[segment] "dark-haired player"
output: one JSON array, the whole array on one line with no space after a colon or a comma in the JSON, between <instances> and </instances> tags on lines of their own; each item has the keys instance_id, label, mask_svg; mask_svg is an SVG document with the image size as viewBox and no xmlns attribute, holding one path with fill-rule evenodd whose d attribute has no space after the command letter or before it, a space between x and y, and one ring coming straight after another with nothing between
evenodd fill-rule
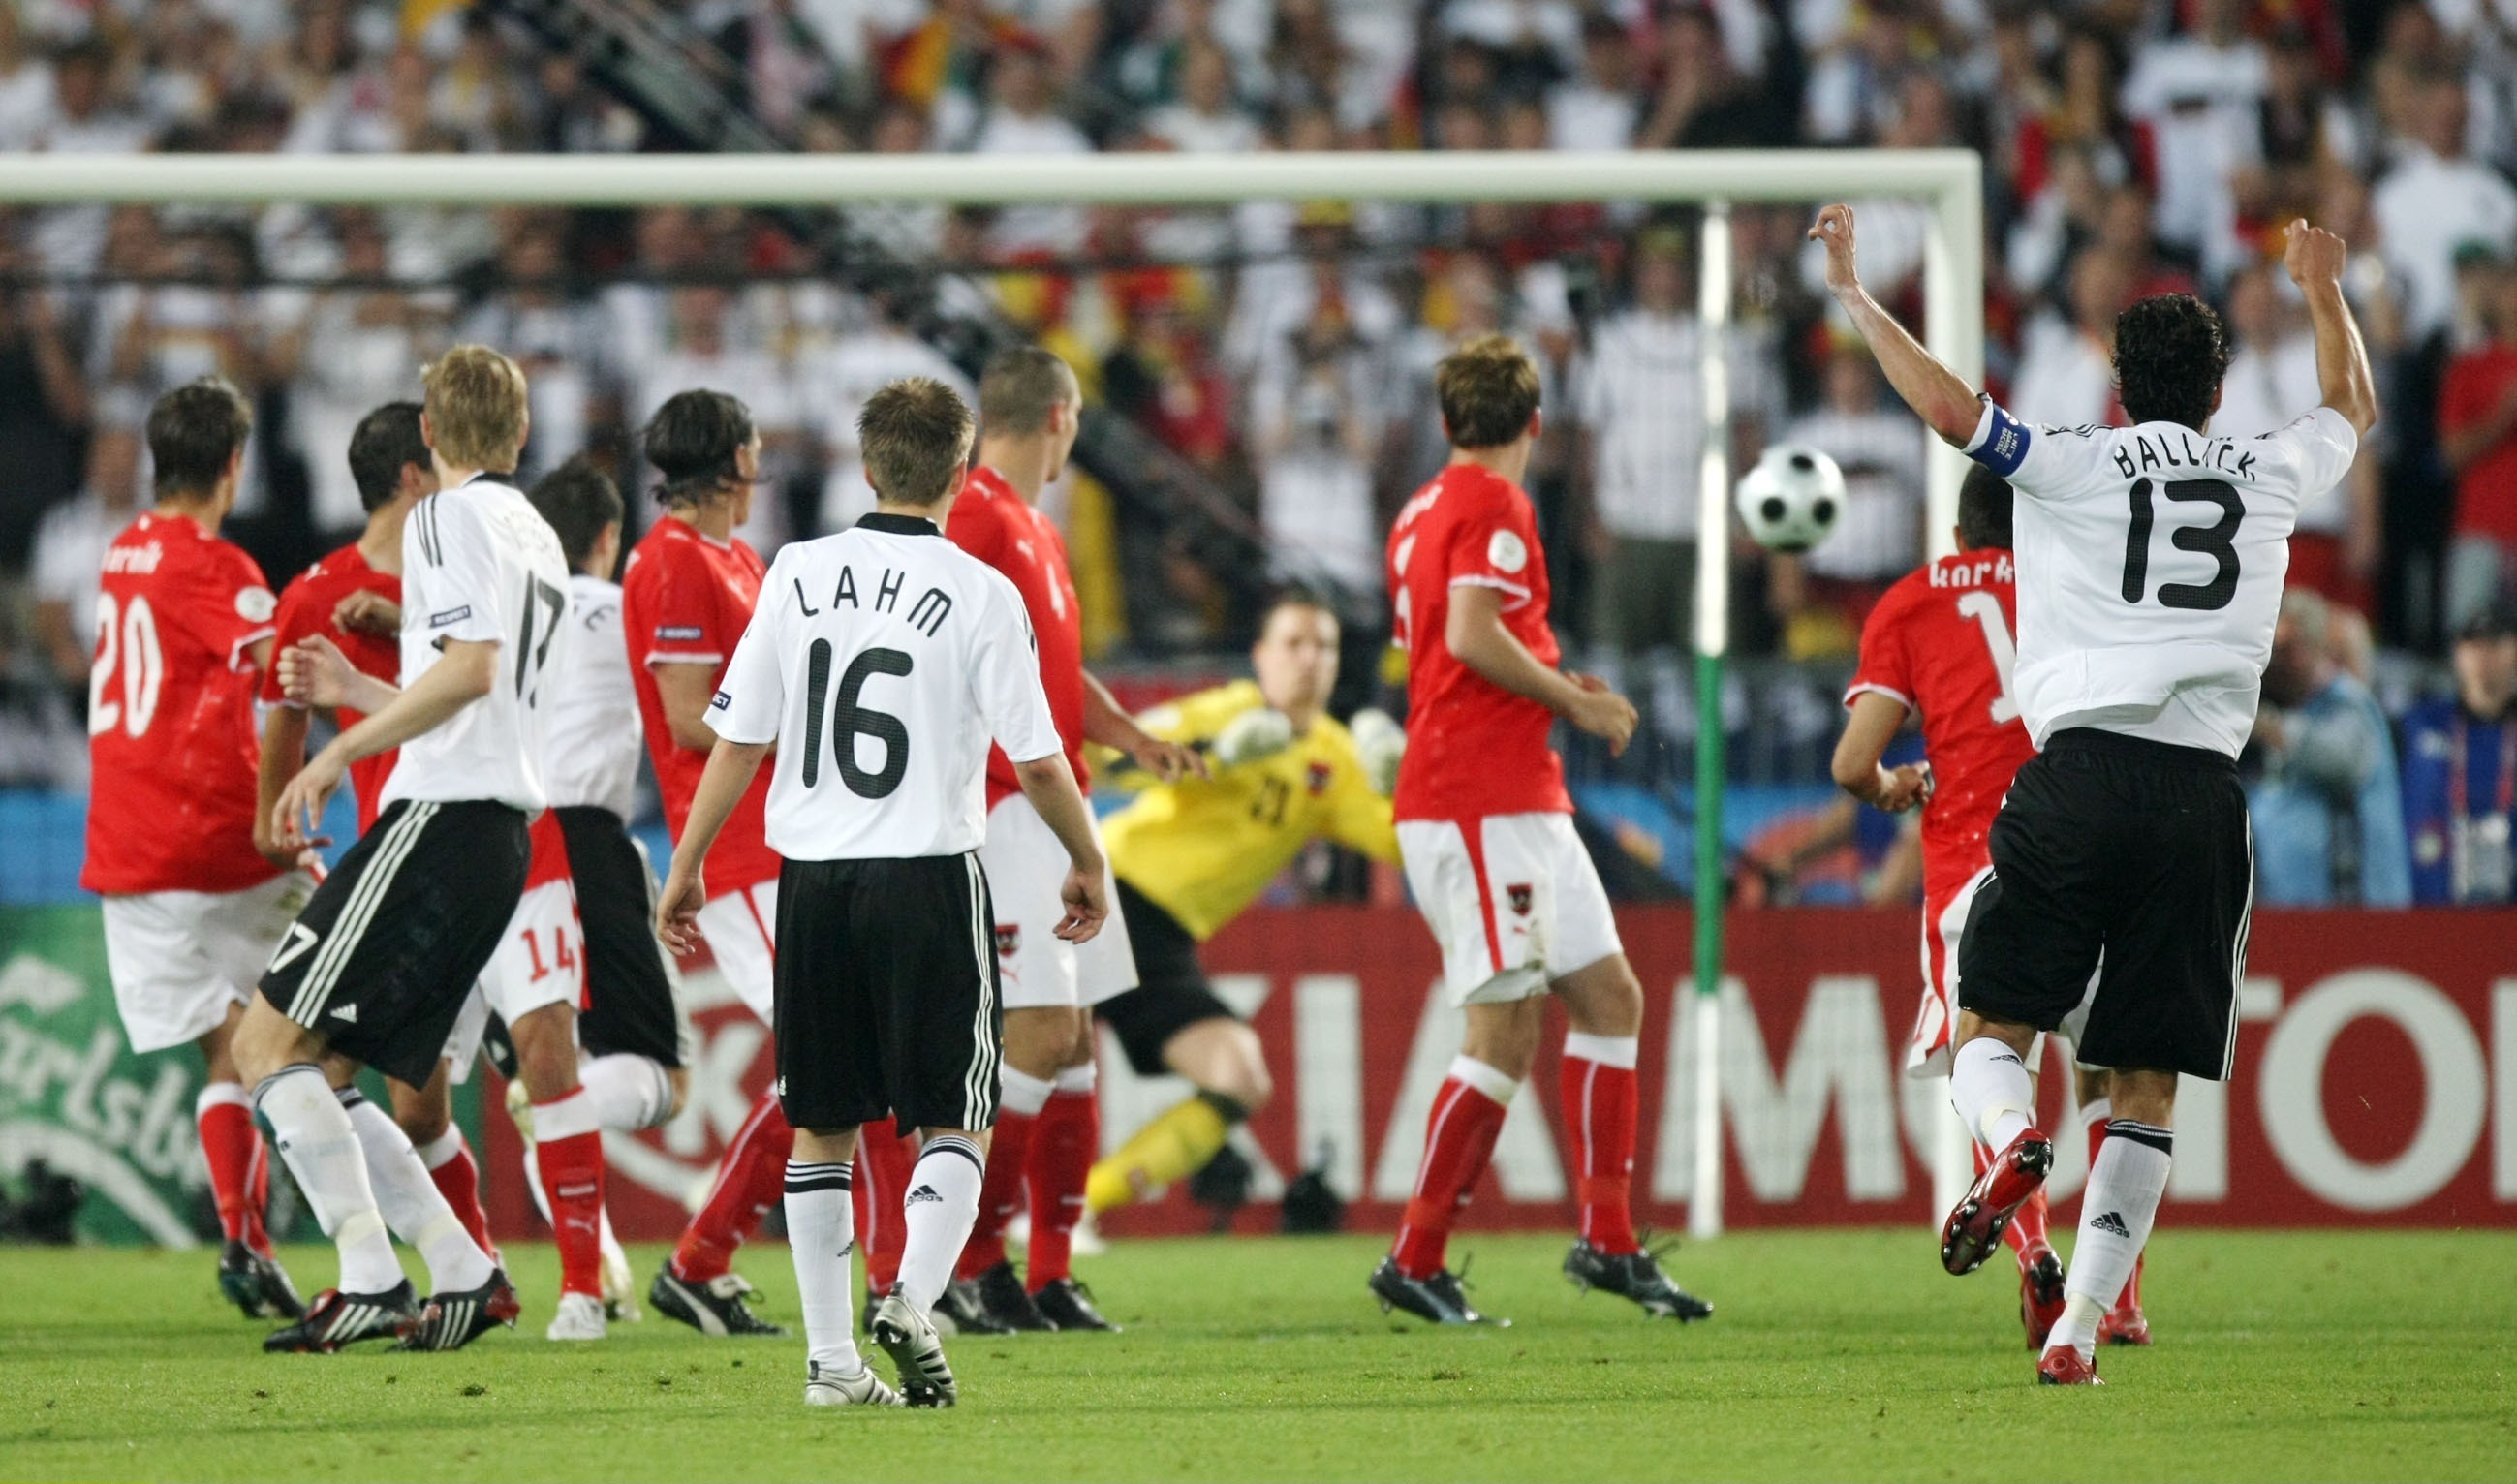
<instances>
[{"instance_id":1,"label":"dark-haired player","mask_svg":"<svg viewBox=\"0 0 2517 1484\"><path fill-rule=\"evenodd\" d=\"M273 1253L262 1218L269 1165L231 1045L257 973L314 885L291 851L256 852L253 703L258 673L271 662L275 602L254 560L216 533L235 501L252 418L246 400L226 382L207 378L166 392L151 407L145 430L153 460L154 505L109 542L103 561L88 708L92 784L81 886L101 894L108 971L126 1039L137 1054L195 1044L207 1070L194 1113L224 1237L219 1272L221 1291L249 1317L298 1317L304 1307Z\"/></svg>"},{"instance_id":2,"label":"dark-haired player","mask_svg":"<svg viewBox=\"0 0 2517 1484\"><path fill-rule=\"evenodd\" d=\"M1622 750L1638 721L1633 705L1594 677L1565 674L1548 618L1550 586L1533 507L1520 483L1541 426L1537 366L1506 336L1472 339L1440 362L1434 382L1451 454L1447 467L1403 506L1387 541L1394 642L1409 654L1409 741L1393 798L1399 844L1411 891L1442 950L1447 996L1466 1011L1465 1044L1435 1097L1417 1181L1391 1251L1369 1278L1382 1302L1441 1325L1480 1322L1445 1262L1449 1230L1488 1162L1511 1101L1536 1062L1548 994L1563 1002L1569 1028L1560 1065L1564 1116L1575 1145L1580 1234L1563 1266L1573 1283L1626 1296L1656 1317L1703 1318L1711 1308L1674 1286L1637 1240L1630 1211L1642 991L1625 955L1600 875L1574 830L1561 762L1548 739L1557 717Z\"/></svg>"},{"instance_id":3,"label":"dark-haired player","mask_svg":"<svg viewBox=\"0 0 2517 1484\"><path fill-rule=\"evenodd\" d=\"M2129 429L2032 429L1984 398L1914 341L1859 284L1852 208L1831 205L1809 232L1826 249L1826 281L1902 398L1936 432L2015 488L2020 649L2012 688L2039 755L2020 769L1990 833L1991 873L1977 889L1962 941L1951 1100L1994 1161L1943 1224L1941 1261L1952 1274L1978 1267L2051 1168L2052 1141L2036 1127L2028 1063L2038 1036L2080 1014L2079 1058L2112 1071L2112 1122L2090 1173L2065 1301L2037 1368L2045 1384L2093 1384L2100 1326L2136 1266L2168 1178L2177 1076L2230 1077L2251 898L2252 838L2235 759L2253 728L2300 499L2341 481L2377 413L2367 353L2340 285L2344 243L2300 220L2289 227L2285 263L2313 323L2324 404L2277 432L2241 441L2208 436L2230 353L2217 315L2190 295L2154 295L2118 315L2112 360Z\"/></svg>"}]
</instances>

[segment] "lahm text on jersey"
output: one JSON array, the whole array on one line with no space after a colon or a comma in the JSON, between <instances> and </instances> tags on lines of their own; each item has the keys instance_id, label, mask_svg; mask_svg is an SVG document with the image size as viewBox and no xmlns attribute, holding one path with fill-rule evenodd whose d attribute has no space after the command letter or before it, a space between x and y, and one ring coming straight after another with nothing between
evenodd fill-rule
<instances>
[{"instance_id":1,"label":"lahm text on jersey","mask_svg":"<svg viewBox=\"0 0 2517 1484\"><path fill-rule=\"evenodd\" d=\"M887 566L874 582L872 599L863 598L852 566L843 566L826 606L816 607L798 578L793 584L800 614L807 618L843 607L902 616L900 602L907 574ZM954 607L953 598L940 588L929 585L906 610L905 621L930 639L935 637Z\"/></svg>"}]
</instances>

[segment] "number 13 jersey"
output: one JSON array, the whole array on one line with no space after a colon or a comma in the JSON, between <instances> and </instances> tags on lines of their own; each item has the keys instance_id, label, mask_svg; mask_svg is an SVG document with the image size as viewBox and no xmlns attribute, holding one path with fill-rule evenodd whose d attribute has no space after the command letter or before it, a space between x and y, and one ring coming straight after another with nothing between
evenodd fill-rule
<instances>
[{"instance_id":1,"label":"number 13 jersey","mask_svg":"<svg viewBox=\"0 0 2517 1484\"><path fill-rule=\"evenodd\" d=\"M844 532L784 547L768 570L754 613L710 703L709 723L722 739L742 743L778 743L766 811L767 843L789 861L893 860L974 852L985 838L990 742L1017 763L1062 752L1022 597L1010 579L954 544L929 521L876 512Z\"/></svg>"},{"instance_id":2,"label":"number 13 jersey","mask_svg":"<svg viewBox=\"0 0 2517 1484\"><path fill-rule=\"evenodd\" d=\"M2357 452L2357 434L2338 412L2321 406L2275 432L2248 439L2214 438L2172 423L2147 423L2127 429L2031 429L1987 401L1968 455L2008 480L2018 493L2013 530L2019 578L2016 693L2031 737L2040 748L2056 731L2083 726L2236 756L2252 729L2287 565L2287 543L2301 500L2341 481Z\"/></svg>"},{"instance_id":3,"label":"number 13 jersey","mask_svg":"<svg viewBox=\"0 0 2517 1484\"><path fill-rule=\"evenodd\" d=\"M545 705L570 639L570 573L556 533L518 490L486 475L421 500L405 518L401 683L406 690L439 661L445 642L496 643L495 677L490 691L436 728L405 743L383 790L383 801L495 801L535 816L547 803L542 774Z\"/></svg>"}]
</instances>

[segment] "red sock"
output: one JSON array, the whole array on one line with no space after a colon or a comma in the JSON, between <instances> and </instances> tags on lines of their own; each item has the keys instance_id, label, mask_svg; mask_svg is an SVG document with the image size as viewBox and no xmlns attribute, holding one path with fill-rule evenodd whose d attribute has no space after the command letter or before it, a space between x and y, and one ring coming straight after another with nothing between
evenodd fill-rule
<instances>
[{"instance_id":1,"label":"red sock","mask_svg":"<svg viewBox=\"0 0 2517 1484\"><path fill-rule=\"evenodd\" d=\"M551 1102L533 1105L533 1115L535 1132L534 1163L548 1208L562 1270L562 1293L600 1296L602 1273L600 1242L605 1168L600 1132L591 1101L580 1086Z\"/></svg>"},{"instance_id":2,"label":"red sock","mask_svg":"<svg viewBox=\"0 0 2517 1484\"><path fill-rule=\"evenodd\" d=\"M875 1293L887 1293L896 1282L905 1244L905 1226L900 1215L913 1163L909 1143L891 1120L864 1125L852 1187L858 1244L864 1254L867 1284Z\"/></svg>"},{"instance_id":3,"label":"red sock","mask_svg":"<svg viewBox=\"0 0 2517 1484\"><path fill-rule=\"evenodd\" d=\"M1041 1118L1001 1108L988 1153L976 1221L957 1268L956 1278L972 1279L1005 1259L1003 1232L1021 1202L1034 1130Z\"/></svg>"},{"instance_id":4,"label":"red sock","mask_svg":"<svg viewBox=\"0 0 2517 1484\"><path fill-rule=\"evenodd\" d=\"M1026 1266L1027 1287L1036 1293L1054 1281L1071 1277L1072 1236L1084 1210L1086 1184L1100 1144L1097 1097L1088 1080L1080 1090L1062 1084L1045 1105L1035 1130L1027 1168L1032 1225Z\"/></svg>"},{"instance_id":5,"label":"red sock","mask_svg":"<svg viewBox=\"0 0 2517 1484\"><path fill-rule=\"evenodd\" d=\"M1440 1085L1429 1116L1427 1142L1413 1198L1409 1202L1391 1251L1399 1270L1411 1278L1427 1278L1443 1267L1449 1231L1489 1160L1506 1116L1506 1105L1460 1079L1456 1074Z\"/></svg>"},{"instance_id":6,"label":"red sock","mask_svg":"<svg viewBox=\"0 0 2517 1484\"><path fill-rule=\"evenodd\" d=\"M1631 1062L1621 1065L1578 1055L1569 1045L1560 1063L1562 1112L1572 1137L1581 1240L1602 1252L1616 1256L1639 1251L1631 1211L1631 1183L1638 1116L1637 1074ZM1627 1039L1619 1059L1632 1056L1633 1040Z\"/></svg>"},{"instance_id":7,"label":"red sock","mask_svg":"<svg viewBox=\"0 0 2517 1484\"><path fill-rule=\"evenodd\" d=\"M495 1260L498 1252L488 1234L486 1214L480 1200L480 1173L459 1126L451 1124L438 1139L417 1150L432 1181L477 1246Z\"/></svg>"},{"instance_id":8,"label":"red sock","mask_svg":"<svg viewBox=\"0 0 2517 1484\"><path fill-rule=\"evenodd\" d=\"M253 1144L248 1188L248 1207L251 1234L245 1239L254 1250L265 1256L273 1255L272 1243L266 1223L269 1205L270 1175L270 1147L258 1134Z\"/></svg>"},{"instance_id":9,"label":"red sock","mask_svg":"<svg viewBox=\"0 0 2517 1484\"><path fill-rule=\"evenodd\" d=\"M734 1251L756 1231L769 1209L784 1201L785 1166L792 1150L793 1133L774 1093L762 1095L720 1163L718 1177L704 1205L688 1225L670 1262L675 1275L689 1282L705 1283L729 1271Z\"/></svg>"},{"instance_id":10,"label":"red sock","mask_svg":"<svg viewBox=\"0 0 2517 1484\"><path fill-rule=\"evenodd\" d=\"M2141 1306L2141 1281L2146 1259L2146 1251L2137 1254L2135 1266L2131 1275L2113 1306L2113 1312L2120 1314L2138 1311Z\"/></svg>"},{"instance_id":11,"label":"red sock","mask_svg":"<svg viewBox=\"0 0 2517 1484\"><path fill-rule=\"evenodd\" d=\"M253 1195L255 1162L261 1151L261 1136L255 1125L248 1096L240 1083L212 1082L204 1086L196 1100L196 1126L225 1241L244 1242L258 1250L268 1251L268 1239L262 1229L262 1205Z\"/></svg>"}]
</instances>

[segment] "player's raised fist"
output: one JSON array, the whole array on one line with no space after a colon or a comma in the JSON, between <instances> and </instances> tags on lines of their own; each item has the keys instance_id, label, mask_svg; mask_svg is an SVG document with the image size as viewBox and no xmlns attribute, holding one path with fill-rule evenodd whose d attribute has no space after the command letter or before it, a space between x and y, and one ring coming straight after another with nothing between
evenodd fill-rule
<instances>
[{"instance_id":1,"label":"player's raised fist","mask_svg":"<svg viewBox=\"0 0 2517 1484\"><path fill-rule=\"evenodd\" d=\"M2321 287L2338 287L2347 261L2348 247L2336 233L2311 225L2303 219L2296 219L2287 227L2284 262L2291 280L2302 289Z\"/></svg>"},{"instance_id":2,"label":"player's raised fist","mask_svg":"<svg viewBox=\"0 0 2517 1484\"><path fill-rule=\"evenodd\" d=\"M281 690L289 700L299 704L327 707L343 705L359 673L336 647L320 635L309 635L296 645L282 651L277 658Z\"/></svg>"},{"instance_id":3,"label":"player's raised fist","mask_svg":"<svg viewBox=\"0 0 2517 1484\"><path fill-rule=\"evenodd\" d=\"M1825 282L1831 291L1840 292L1858 286L1856 255L1855 213L1850 205L1839 203L1823 207L1807 234L1808 238L1821 243L1826 250Z\"/></svg>"}]
</instances>

